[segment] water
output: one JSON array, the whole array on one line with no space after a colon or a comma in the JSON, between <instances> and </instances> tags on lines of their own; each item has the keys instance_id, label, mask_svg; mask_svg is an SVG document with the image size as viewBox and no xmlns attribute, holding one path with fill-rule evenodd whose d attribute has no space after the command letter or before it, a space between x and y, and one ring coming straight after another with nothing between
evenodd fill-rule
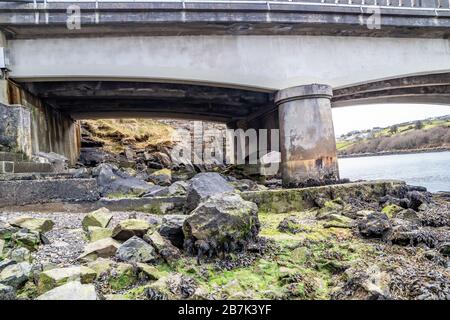
<instances>
[{"instance_id":1,"label":"water","mask_svg":"<svg viewBox=\"0 0 450 320\"><path fill-rule=\"evenodd\" d=\"M430 192L443 191L450 191L450 152L444 152L424 153L393 155L377 156L339 159L340 178L348 178L351 180L365 179L363 180L386 179L394 179L403 180L412 185L417 185L426 187Z\"/></svg>"}]
</instances>

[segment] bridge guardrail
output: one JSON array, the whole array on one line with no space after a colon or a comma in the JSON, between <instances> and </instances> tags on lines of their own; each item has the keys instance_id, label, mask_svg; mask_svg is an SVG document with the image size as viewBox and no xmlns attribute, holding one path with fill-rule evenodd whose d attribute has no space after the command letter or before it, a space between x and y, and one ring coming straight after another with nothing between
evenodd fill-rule
<instances>
[{"instance_id":1,"label":"bridge guardrail","mask_svg":"<svg viewBox=\"0 0 450 320\"><path fill-rule=\"evenodd\" d=\"M376 6L385 7L408 8L421 8L450 9L450 0L272 0L268 1L254 0L244 0L246 1L238 0L118 0L120 1L114 0L0 0L0 2L36 3L81 2L94 2L99 3L103 2L108 3L115 2L119 3L124 2L205 2L209 3L214 2L248 2L257 2L272 3L270 2L285 3L325 4L342 5L355 5Z\"/></svg>"}]
</instances>

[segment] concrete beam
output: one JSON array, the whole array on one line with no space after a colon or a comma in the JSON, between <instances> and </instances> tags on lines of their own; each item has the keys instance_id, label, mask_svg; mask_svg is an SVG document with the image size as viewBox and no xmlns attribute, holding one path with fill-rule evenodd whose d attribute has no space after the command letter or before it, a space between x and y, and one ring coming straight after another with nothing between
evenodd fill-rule
<instances>
[{"instance_id":1,"label":"concrete beam","mask_svg":"<svg viewBox=\"0 0 450 320\"><path fill-rule=\"evenodd\" d=\"M387 103L422 103L450 105L450 72L433 74L409 76L364 83L357 85L333 89L332 107L337 107L348 106L360 104Z\"/></svg>"},{"instance_id":2,"label":"concrete beam","mask_svg":"<svg viewBox=\"0 0 450 320\"><path fill-rule=\"evenodd\" d=\"M38 3L36 7L31 3L5 2L0 3L0 27L8 31L9 37L27 39L42 37L80 37L104 35L110 36L147 35L155 36L170 35L331 35L351 36L396 37L419 37L444 38L449 35L450 11L435 5L429 8L406 7L406 0L402 7L384 6L377 7L382 18L380 29L366 28L367 19L375 12L369 0L364 4L355 0L353 5L343 5L328 1L325 5L318 0L297 2L259 1L186 1L124 2L120 3L108 2L86 2ZM66 27L68 16L67 9L69 5L77 5L80 9L81 28L71 30Z\"/></svg>"},{"instance_id":3,"label":"concrete beam","mask_svg":"<svg viewBox=\"0 0 450 320\"><path fill-rule=\"evenodd\" d=\"M281 163L283 185L288 187L309 184L314 184L329 180L335 180L339 178L336 151L336 146L333 126L330 100L332 96L331 86L318 84L294 87L278 91L275 97L275 103L279 108Z\"/></svg>"}]
</instances>

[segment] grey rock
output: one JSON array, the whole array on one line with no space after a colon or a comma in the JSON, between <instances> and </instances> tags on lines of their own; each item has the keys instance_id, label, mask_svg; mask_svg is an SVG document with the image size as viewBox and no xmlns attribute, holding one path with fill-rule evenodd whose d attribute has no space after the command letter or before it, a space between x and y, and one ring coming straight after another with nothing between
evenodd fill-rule
<instances>
[{"instance_id":1,"label":"grey rock","mask_svg":"<svg viewBox=\"0 0 450 320\"><path fill-rule=\"evenodd\" d=\"M175 246L179 248L183 247L184 240L183 225L188 215L166 215L163 219L160 227L158 231L163 237L167 239Z\"/></svg>"},{"instance_id":2,"label":"grey rock","mask_svg":"<svg viewBox=\"0 0 450 320\"><path fill-rule=\"evenodd\" d=\"M29 250L28 249L23 247L12 249L9 255L11 260L12 260L18 263L23 262L30 262L31 258L31 254Z\"/></svg>"},{"instance_id":3,"label":"grey rock","mask_svg":"<svg viewBox=\"0 0 450 320\"><path fill-rule=\"evenodd\" d=\"M14 288L12 286L8 286L1 284L0 285L0 300L15 300L16 298L16 296Z\"/></svg>"},{"instance_id":4,"label":"grey rock","mask_svg":"<svg viewBox=\"0 0 450 320\"><path fill-rule=\"evenodd\" d=\"M93 284L82 284L77 281L72 281L48 291L37 298L37 300L99 300Z\"/></svg>"},{"instance_id":5,"label":"grey rock","mask_svg":"<svg viewBox=\"0 0 450 320\"><path fill-rule=\"evenodd\" d=\"M170 241L163 237L156 231L150 231L144 236L144 240L154 247L158 253L166 262L171 263L176 262L181 257L181 253L179 249L173 245Z\"/></svg>"},{"instance_id":6,"label":"grey rock","mask_svg":"<svg viewBox=\"0 0 450 320\"><path fill-rule=\"evenodd\" d=\"M141 193L150 190L151 186L146 182L119 171L117 167L107 164L101 164L93 170L93 175L96 175L99 188L101 194L105 195L113 193Z\"/></svg>"},{"instance_id":7,"label":"grey rock","mask_svg":"<svg viewBox=\"0 0 450 320\"><path fill-rule=\"evenodd\" d=\"M210 250L224 251L232 251L235 249L242 249L251 240L255 238L259 231L258 208L253 202L243 200L238 194L232 193L225 193L211 196L204 202L199 205L185 221L183 226L183 230L185 237L185 245L188 249L201 244L201 250L206 251L208 245Z\"/></svg>"},{"instance_id":8,"label":"grey rock","mask_svg":"<svg viewBox=\"0 0 450 320\"><path fill-rule=\"evenodd\" d=\"M195 209L201 202L206 200L209 197L216 194L220 194L228 192L233 192L234 189L220 174L211 172L205 173L200 173L193 177L188 183L187 196L186 208L189 212Z\"/></svg>"},{"instance_id":9,"label":"grey rock","mask_svg":"<svg viewBox=\"0 0 450 320\"><path fill-rule=\"evenodd\" d=\"M129 239L120 246L116 253L116 257L122 261L139 263L137 262L148 263L156 263L158 260L158 256L155 248L137 236L133 236L133 237Z\"/></svg>"},{"instance_id":10,"label":"grey rock","mask_svg":"<svg viewBox=\"0 0 450 320\"><path fill-rule=\"evenodd\" d=\"M0 272L7 267L11 265L16 264L16 261L9 259L5 259L1 261L0 262Z\"/></svg>"},{"instance_id":11,"label":"grey rock","mask_svg":"<svg viewBox=\"0 0 450 320\"><path fill-rule=\"evenodd\" d=\"M31 272L31 265L27 262L22 262L20 263L11 265L2 270L0 274L0 283L5 285L14 287L15 289L19 288L29 279Z\"/></svg>"},{"instance_id":12,"label":"grey rock","mask_svg":"<svg viewBox=\"0 0 450 320\"><path fill-rule=\"evenodd\" d=\"M168 189L168 194L172 196L182 196L186 195L188 186L187 182L183 181L175 181Z\"/></svg>"},{"instance_id":13,"label":"grey rock","mask_svg":"<svg viewBox=\"0 0 450 320\"><path fill-rule=\"evenodd\" d=\"M358 228L361 235L365 237L372 238L380 238L391 228L391 224L386 214L379 212L369 213L366 218L361 220L358 224Z\"/></svg>"}]
</instances>

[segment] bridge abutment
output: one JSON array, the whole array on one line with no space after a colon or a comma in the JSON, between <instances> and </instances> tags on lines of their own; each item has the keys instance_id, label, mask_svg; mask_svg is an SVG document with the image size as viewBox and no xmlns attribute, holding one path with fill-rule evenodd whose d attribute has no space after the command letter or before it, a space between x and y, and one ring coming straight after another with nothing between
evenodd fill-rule
<instances>
[{"instance_id":1,"label":"bridge abutment","mask_svg":"<svg viewBox=\"0 0 450 320\"><path fill-rule=\"evenodd\" d=\"M275 103L278 107L280 127L281 170L283 185L289 187L312 183L339 179L335 139L331 109L332 88L327 85L319 84L303 85L278 91L275 97Z\"/></svg>"},{"instance_id":2,"label":"bridge abutment","mask_svg":"<svg viewBox=\"0 0 450 320\"><path fill-rule=\"evenodd\" d=\"M53 152L65 156L71 164L75 164L78 158L80 149L80 125L69 116L43 103L39 98L24 90L14 83L7 80L0 80L0 144L13 152L19 152L24 154L29 157L39 152Z\"/></svg>"}]
</instances>

